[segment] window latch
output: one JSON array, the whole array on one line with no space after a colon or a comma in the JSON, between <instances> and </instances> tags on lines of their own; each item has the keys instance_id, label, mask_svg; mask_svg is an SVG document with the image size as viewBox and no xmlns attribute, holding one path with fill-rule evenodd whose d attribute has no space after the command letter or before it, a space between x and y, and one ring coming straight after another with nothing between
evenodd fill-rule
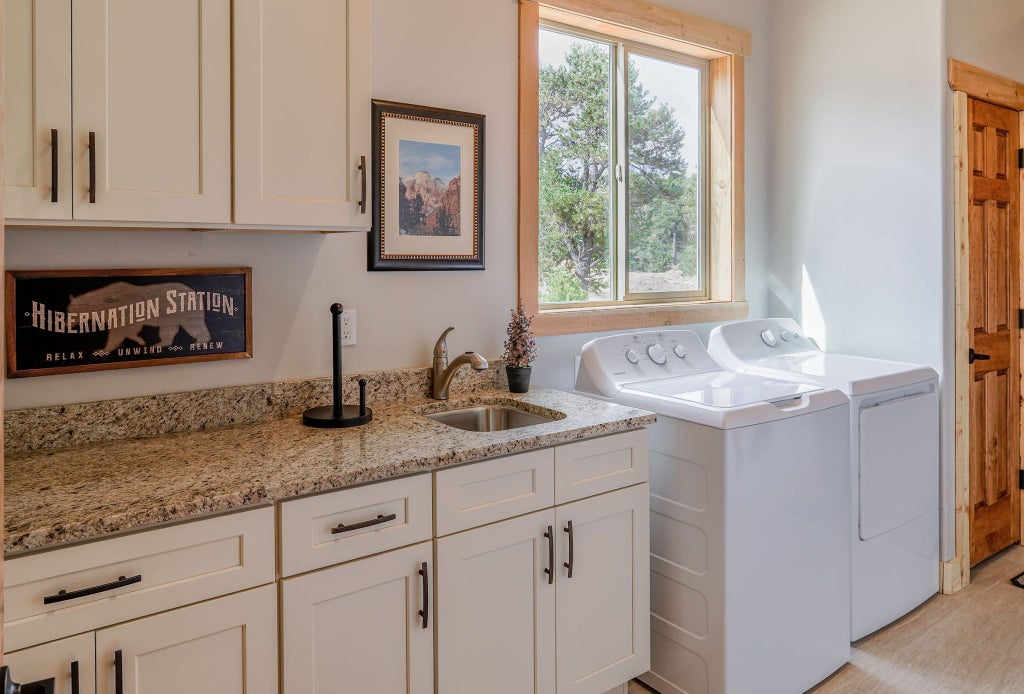
<instances>
[{"instance_id":1,"label":"window latch","mask_svg":"<svg viewBox=\"0 0 1024 694\"><path fill-rule=\"evenodd\" d=\"M617 182L622 183L624 178L623 166L620 164L616 164L615 169L615 177Z\"/></svg>"}]
</instances>

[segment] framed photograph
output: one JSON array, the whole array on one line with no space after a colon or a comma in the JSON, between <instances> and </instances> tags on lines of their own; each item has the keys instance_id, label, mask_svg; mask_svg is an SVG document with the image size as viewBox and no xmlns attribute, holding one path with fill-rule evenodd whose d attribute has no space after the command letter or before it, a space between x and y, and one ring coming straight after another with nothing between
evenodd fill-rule
<instances>
[{"instance_id":1,"label":"framed photograph","mask_svg":"<svg viewBox=\"0 0 1024 694\"><path fill-rule=\"evenodd\" d=\"M227 268L10 271L6 273L6 348L8 377L22 377L252 357L252 305L251 268Z\"/></svg>"},{"instance_id":2,"label":"framed photograph","mask_svg":"<svg viewBox=\"0 0 1024 694\"><path fill-rule=\"evenodd\" d=\"M484 236L483 223L484 115L375 100L372 104L373 134L373 219L368 248L368 270L483 270Z\"/></svg>"}]
</instances>

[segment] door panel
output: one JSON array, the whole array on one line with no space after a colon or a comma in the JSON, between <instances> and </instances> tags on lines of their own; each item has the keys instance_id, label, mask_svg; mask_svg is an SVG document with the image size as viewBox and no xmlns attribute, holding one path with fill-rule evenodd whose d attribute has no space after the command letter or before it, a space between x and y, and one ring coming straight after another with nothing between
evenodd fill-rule
<instances>
[{"instance_id":1,"label":"door panel","mask_svg":"<svg viewBox=\"0 0 1024 694\"><path fill-rule=\"evenodd\" d=\"M969 223L971 269L970 284L970 322L972 349L989 359L978 359L971 367L971 437L970 456L971 564L975 564L1020 539L1019 492L1015 487L1019 462L1019 339L1016 314L1019 301L1019 173L1015 162L1020 137L1017 112L970 98L968 107L971 136L968 140L970 214Z\"/></svg>"},{"instance_id":2,"label":"door panel","mask_svg":"<svg viewBox=\"0 0 1024 694\"><path fill-rule=\"evenodd\" d=\"M5 87L4 160L6 216L10 218L71 220L71 0L7 0L4 9L5 32L4 59L6 66ZM52 130L56 130L57 152L57 202L52 201Z\"/></svg>"},{"instance_id":3,"label":"door panel","mask_svg":"<svg viewBox=\"0 0 1024 694\"><path fill-rule=\"evenodd\" d=\"M28 684L45 682L52 679L52 694L95 694L95 648L93 631L83 634L4 655L4 663L9 667L13 677L26 689ZM78 682L73 684L75 677Z\"/></svg>"},{"instance_id":4,"label":"door panel","mask_svg":"<svg viewBox=\"0 0 1024 694\"><path fill-rule=\"evenodd\" d=\"M431 541L285 580L282 584L283 693L291 694L433 694L433 597L428 598L427 627L422 627L422 576L417 572L427 563L428 588L433 589L433 549Z\"/></svg>"},{"instance_id":5,"label":"door panel","mask_svg":"<svg viewBox=\"0 0 1024 694\"><path fill-rule=\"evenodd\" d=\"M230 3L226 0L192 0L169 3L158 0L75 0L73 7L73 94L74 130L73 153L75 164L74 219L87 220L228 223L231 215L230 46ZM90 131L95 133L95 203L89 199L90 161L88 144Z\"/></svg>"},{"instance_id":6,"label":"door panel","mask_svg":"<svg viewBox=\"0 0 1024 694\"><path fill-rule=\"evenodd\" d=\"M543 511L442 538L437 540L437 691L447 694L555 694L555 584L548 584L549 546L544 534L555 522L554 511Z\"/></svg>"}]
</instances>

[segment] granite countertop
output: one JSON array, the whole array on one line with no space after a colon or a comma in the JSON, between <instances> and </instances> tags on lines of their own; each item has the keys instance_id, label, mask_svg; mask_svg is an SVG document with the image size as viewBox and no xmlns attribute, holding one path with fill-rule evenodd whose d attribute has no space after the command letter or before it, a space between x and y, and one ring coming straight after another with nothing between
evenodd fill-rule
<instances>
[{"instance_id":1,"label":"granite countertop","mask_svg":"<svg viewBox=\"0 0 1024 694\"><path fill-rule=\"evenodd\" d=\"M63 543L280 500L301 495L433 470L440 467L639 428L655 421L653 413L553 390L535 389L526 395L512 396L506 391L483 391L461 396L454 394L447 404L424 399L375 405L372 423L349 429L315 429L302 426L300 415L209 430L103 442L61 449L26 451L8 455L5 465L5 553L35 550ZM544 407L567 415L557 421L506 431L485 433L464 431L428 419L420 413L477 404L501 403L513 397L534 411Z\"/></svg>"}]
</instances>

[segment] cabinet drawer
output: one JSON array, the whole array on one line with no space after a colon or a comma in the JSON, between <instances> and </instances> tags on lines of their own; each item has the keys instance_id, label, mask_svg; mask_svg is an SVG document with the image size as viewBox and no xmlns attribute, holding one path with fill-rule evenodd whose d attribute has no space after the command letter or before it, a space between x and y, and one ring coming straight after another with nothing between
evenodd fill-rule
<instances>
[{"instance_id":1,"label":"cabinet drawer","mask_svg":"<svg viewBox=\"0 0 1024 694\"><path fill-rule=\"evenodd\" d=\"M468 465L435 473L436 499L436 535L441 536L545 508L554 505L554 449L549 448Z\"/></svg>"},{"instance_id":2,"label":"cabinet drawer","mask_svg":"<svg viewBox=\"0 0 1024 694\"><path fill-rule=\"evenodd\" d=\"M274 581L274 508L266 507L77 545L8 560L5 564L4 588L5 610L4 647L13 650Z\"/></svg>"},{"instance_id":3,"label":"cabinet drawer","mask_svg":"<svg viewBox=\"0 0 1024 694\"><path fill-rule=\"evenodd\" d=\"M643 482L648 481L648 432L644 429L555 447L555 503L560 504Z\"/></svg>"},{"instance_id":4,"label":"cabinet drawer","mask_svg":"<svg viewBox=\"0 0 1024 694\"><path fill-rule=\"evenodd\" d=\"M432 538L432 487L430 473L284 502L281 506L281 575L287 576L343 562Z\"/></svg>"}]
</instances>

